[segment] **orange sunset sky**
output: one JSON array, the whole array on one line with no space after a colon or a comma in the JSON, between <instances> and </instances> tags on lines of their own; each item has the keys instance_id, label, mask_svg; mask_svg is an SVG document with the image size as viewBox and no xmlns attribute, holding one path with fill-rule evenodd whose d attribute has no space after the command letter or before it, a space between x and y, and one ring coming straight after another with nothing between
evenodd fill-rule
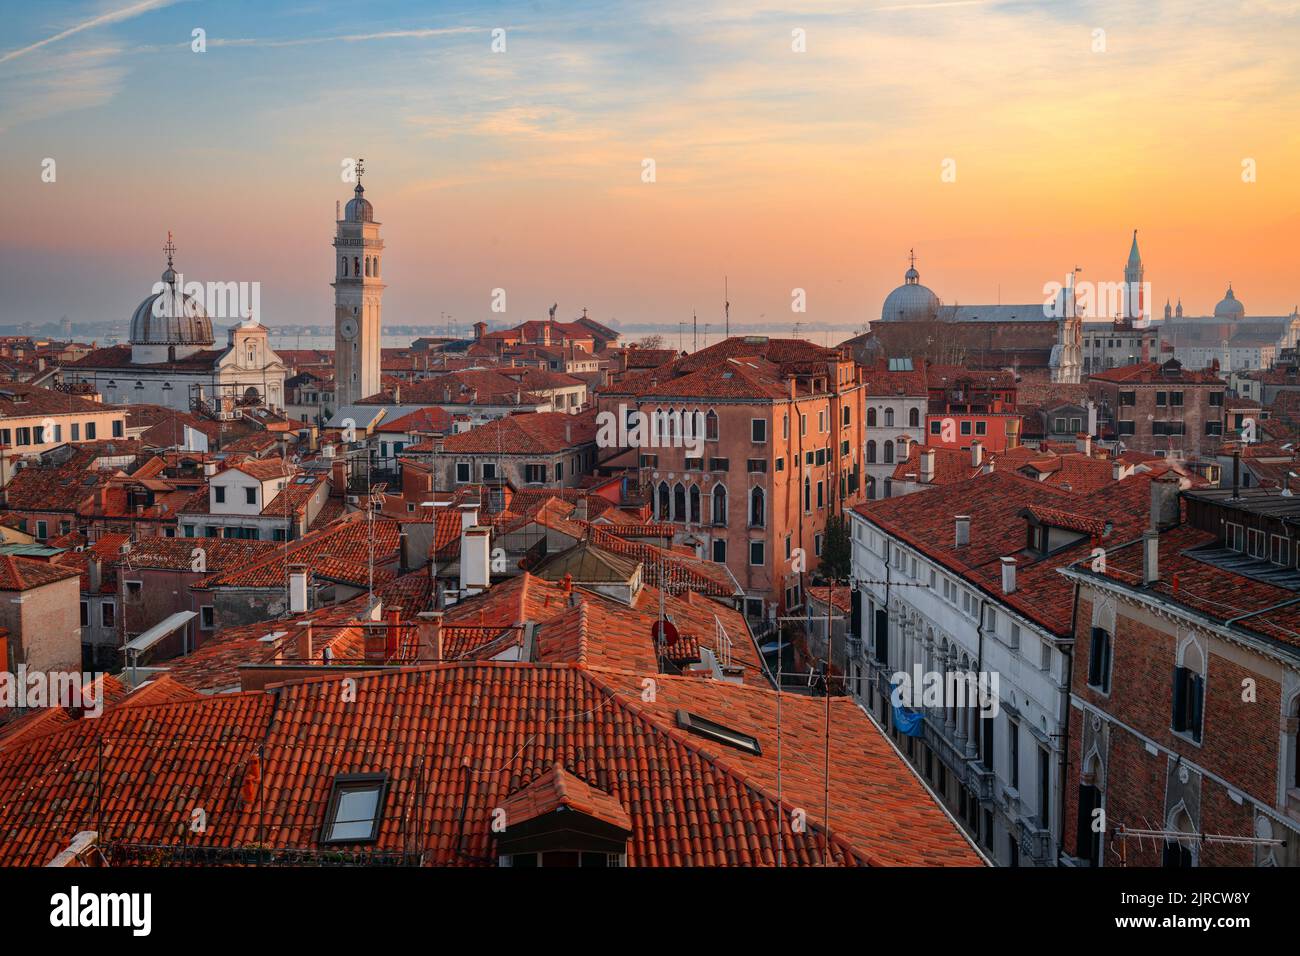
<instances>
[{"instance_id":1,"label":"orange sunset sky","mask_svg":"<svg viewBox=\"0 0 1300 956\"><path fill-rule=\"evenodd\" d=\"M1300 2L1029 3L1025 2L807 3L794 12L764 3L546 4L306 3L298 5L109 0L99 3L2 4L7 28L0 44L0 170L8 187L0 264L0 323L126 319L157 278L169 228L187 279L260 282L267 323L330 323L334 203L351 195L339 172L346 157L365 156L367 193L385 230L385 322L438 325L441 316L512 324L557 310L630 325L721 322L723 275L729 276L733 324L770 323L820 338L876 318L915 248L922 280L947 303L1033 302L1077 264L1085 281L1118 281L1136 227L1156 310L1180 296L1189 314L1209 313L1230 281L1250 314L1281 314L1300 301L1296 234L1300 221ZM508 313L489 312L492 289L506 289ZM806 289L808 312L791 313L791 289ZM492 29L505 29L506 51L492 52ZM42 182L44 159L57 161L57 181ZM645 158L656 161L655 182L641 181ZM204 30L206 52L191 49L194 29Z\"/></svg>"}]
</instances>

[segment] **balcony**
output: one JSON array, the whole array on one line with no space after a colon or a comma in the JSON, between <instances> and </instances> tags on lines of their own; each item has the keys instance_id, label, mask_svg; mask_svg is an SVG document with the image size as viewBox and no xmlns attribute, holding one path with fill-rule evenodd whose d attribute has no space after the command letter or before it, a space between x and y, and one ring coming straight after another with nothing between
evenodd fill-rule
<instances>
[{"instance_id":1,"label":"balcony","mask_svg":"<svg viewBox=\"0 0 1300 956\"><path fill-rule=\"evenodd\" d=\"M850 661L856 661L861 660L863 653L863 642L860 637L848 636L846 639L846 652Z\"/></svg>"},{"instance_id":2,"label":"balcony","mask_svg":"<svg viewBox=\"0 0 1300 956\"><path fill-rule=\"evenodd\" d=\"M975 758L970 760L967 765L966 784L981 802L991 802L994 798L994 786L995 776L994 771L983 766L979 759Z\"/></svg>"},{"instance_id":3,"label":"balcony","mask_svg":"<svg viewBox=\"0 0 1300 956\"><path fill-rule=\"evenodd\" d=\"M1053 846L1052 834L1049 830L1042 827L1036 819L1021 817L1017 820L1016 827L1020 850L1036 863L1043 864L1052 862Z\"/></svg>"}]
</instances>

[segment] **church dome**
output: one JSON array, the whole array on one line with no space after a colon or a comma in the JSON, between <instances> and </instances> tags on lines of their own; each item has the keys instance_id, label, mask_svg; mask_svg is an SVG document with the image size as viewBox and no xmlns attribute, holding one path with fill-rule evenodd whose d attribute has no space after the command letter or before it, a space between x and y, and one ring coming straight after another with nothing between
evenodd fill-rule
<instances>
[{"instance_id":1,"label":"church dome","mask_svg":"<svg viewBox=\"0 0 1300 956\"><path fill-rule=\"evenodd\" d=\"M1230 284L1223 300L1216 305L1214 312L1215 318L1232 319L1242 319L1245 314L1244 306L1235 296Z\"/></svg>"},{"instance_id":2,"label":"church dome","mask_svg":"<svg viewBox=\"0 0 1300 956\"><path fill-rule=\"evenodd\" d=\"M935 318L940 304L938 297L930 289L919 282L919 272L915 269L914 260L904 276L904 284L893 290L884 300L881 316L882 321L909 321L930 320Z\"/></svg>"},{"instance_id":3,"label":"church dome","mask_svg":"<svg viewBox=\"0 0 1300 956\"><path fill-rule=\"evenodd\" d=\"M178 277L170 263L162 276L162 289L150 295L137 307L130 322L129 341L131 345L159 345L210 346L213 342L212 325L202 304L192 296L185 294L178 284Z\"/></svg>"},{"instance_id":4,"label":"church dome","mask_svg":"<svg viewBox=\"0 0 1300 956\"><path fill-rule=\"evenodd\" d=\"M373 205L363 196L364 190L359 182L354 191L354 198L348 202L345 208L345 220L356 222L373 222Z\"/></svg>"}]
</instances>

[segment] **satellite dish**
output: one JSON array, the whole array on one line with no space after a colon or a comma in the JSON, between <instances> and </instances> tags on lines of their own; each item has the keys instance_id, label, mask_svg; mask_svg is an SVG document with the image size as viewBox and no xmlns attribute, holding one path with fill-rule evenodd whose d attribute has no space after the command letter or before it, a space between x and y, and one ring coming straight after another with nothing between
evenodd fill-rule
<instances>
[{"instance_id":1,"label":"satellite dish","mask_svg":"<svg viewBox=\"0 0 1300 956\"><path fill-rule=\"evenodd\" d=\"M651 632L652 639L657 643L661 641L669 646L674 645L680 638L679 632L675 626L671 621L666 620L660 621L656 620L652 625Z\"/></svg>"}]
</instances>

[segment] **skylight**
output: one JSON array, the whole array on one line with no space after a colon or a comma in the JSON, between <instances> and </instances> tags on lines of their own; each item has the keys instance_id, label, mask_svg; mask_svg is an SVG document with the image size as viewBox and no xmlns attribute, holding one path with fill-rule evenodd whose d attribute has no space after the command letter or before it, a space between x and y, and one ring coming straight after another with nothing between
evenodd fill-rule
<instances>
[{"instance_id":1,"label":"skylight","mask_svg":"<svg viewBox=\"0 0 1300 956\"><path fill-rule=\"evenodd\" d=\"M719 742L754 755L761 755L761 749L756 738L724 726L683 710L677 710L677 726L702 737Z\"/></svg>"},{"instance_id":2,"label":"skylight","mask_svg":"<svg viewBox=\"0 0 1300 956\"><path fill-rule=\"evenodd\" d=\"M375 842L378 837L382 808L387 782L387 774L341 774L335 776L326 815L321 842L326 844L342 843Z\"/></svg>"}]
</instances>

